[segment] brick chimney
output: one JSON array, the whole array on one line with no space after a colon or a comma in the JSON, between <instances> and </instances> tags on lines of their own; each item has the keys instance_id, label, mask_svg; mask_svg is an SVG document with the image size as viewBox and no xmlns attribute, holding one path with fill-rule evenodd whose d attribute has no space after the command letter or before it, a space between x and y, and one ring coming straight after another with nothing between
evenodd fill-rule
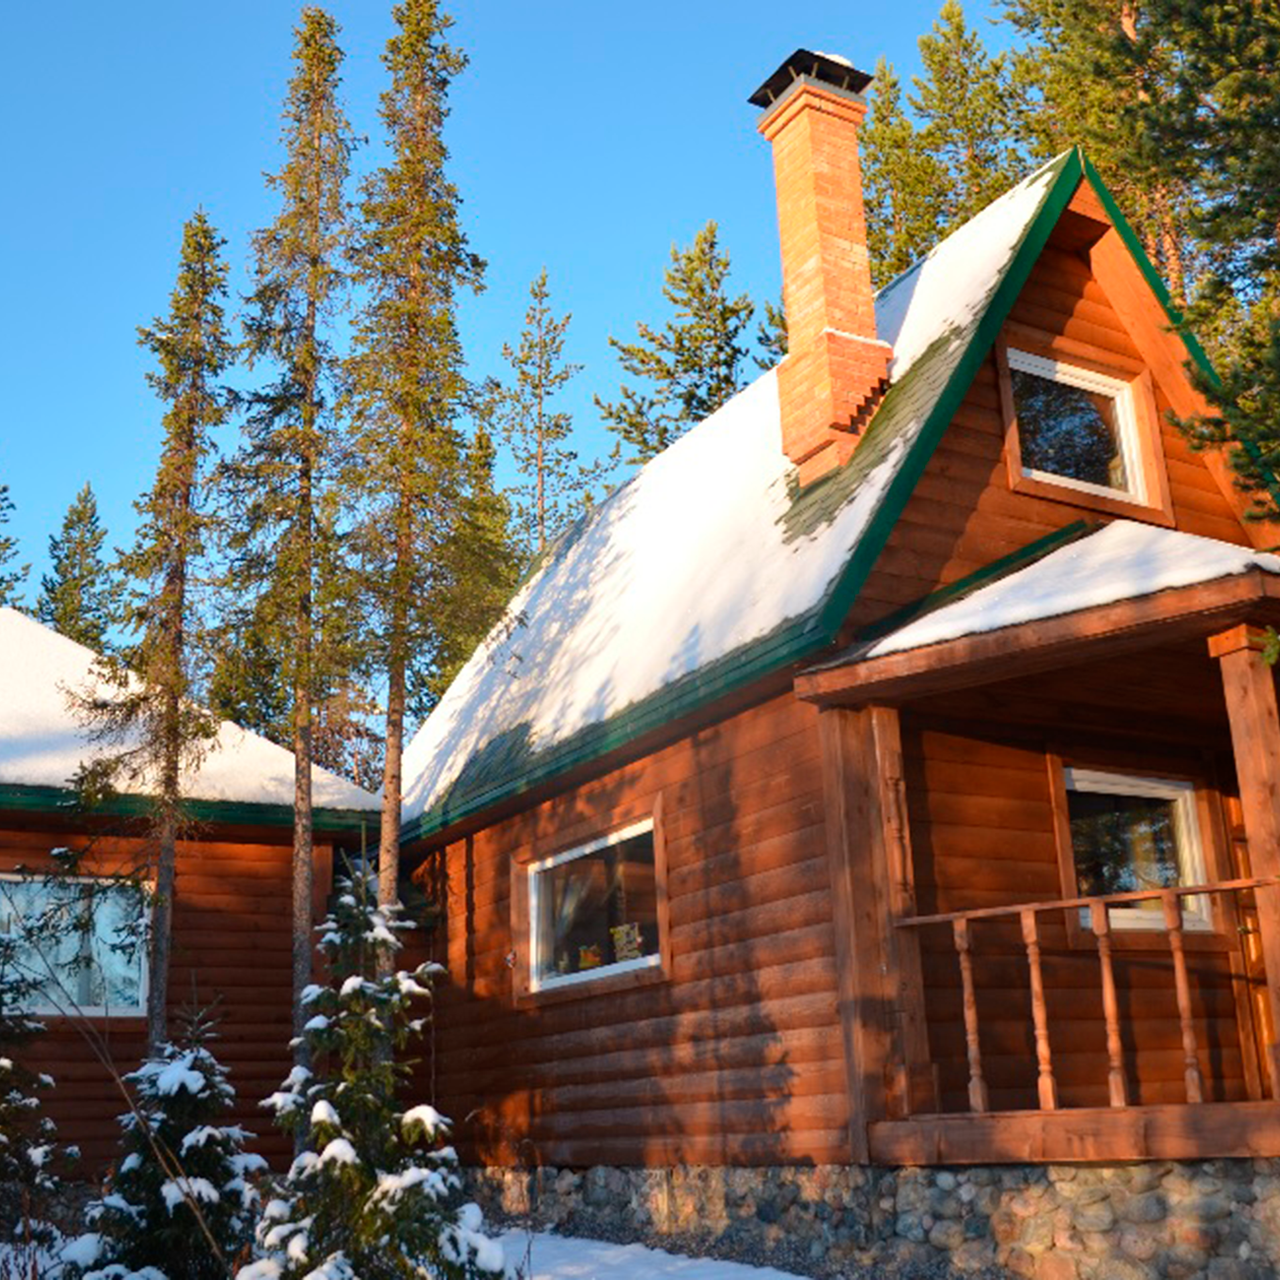
<instances>
[{"instance_id":1,"label":"brick chimney","mask_svg":"<svg viewBox=\"0 0 1280 1280\"><path fill-rule=\"evenodd\" d=\"M798 467L804 484L848 460L865 425L886 387L890 347L877 339L858 151L858 130L867 110L864 92L872 78L840 57L798 49L748 100L765 109L758 128L773 148L789 352L778 370L784 452Z\"/></svg>"}]
</instances>

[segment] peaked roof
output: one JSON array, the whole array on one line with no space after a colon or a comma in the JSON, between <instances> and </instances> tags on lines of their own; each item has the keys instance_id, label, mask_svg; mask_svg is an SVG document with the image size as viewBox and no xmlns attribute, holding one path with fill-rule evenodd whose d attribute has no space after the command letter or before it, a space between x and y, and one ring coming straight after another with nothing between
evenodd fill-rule
<instances>
[{"instance_id":1,"label":"peaked roof","mask_svg":"<svg viewBox=\"0 0 1280 1280\"><path fill-rule=\"evenodd\" d=\"M653 460L564 536L520 591L405 752L405 840L429 834L605 753L707 702L831 645L919 477L1079 181L1086 175L1123 231L1123 220L1078 151L1069 151L1042 167L958 229L876 296L877 335L894 346L889 388L850 463L801 491L782 448L776 373L767 373Z\"/></svg>"},{"instance_id":2,"label":"peaked roof","mask_svg":"<svg viewBox=\"0 0 1280 1280\"><path fill-rule=\"evenodd\" d=\"M70 782L81 763L106 753L106 748L92 744L69 703L68 695L92 687L95 652L11 608L0 608L0 792L0 807L53 807L67 804ZM289 751L226 720L219 727L215 744L198 767L182 780L187 797L205 804L196 807L200 817L249 822L270 822L291 815L294 786L294 755ZM367 812L379 809L379 799L325 769L313 769L314 802L318 809ZM335 824L332 817L320 824L330 830Z\"/></svg>"}]
</instances>

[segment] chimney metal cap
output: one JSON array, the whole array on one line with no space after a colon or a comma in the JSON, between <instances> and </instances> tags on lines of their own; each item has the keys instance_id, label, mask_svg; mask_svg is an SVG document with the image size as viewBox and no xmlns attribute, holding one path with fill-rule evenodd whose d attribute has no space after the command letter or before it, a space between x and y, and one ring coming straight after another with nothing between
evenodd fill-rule
<instances>
[{"instance_id":1,"label":"chimney metal cap","mask_svg":"<svg viewBox=\"0 0 1280 1280\"><path fill-rule=\"evenodd\" d=\"M871 82L874 76L855 68L846 60L840 57L801 48L796 50L748 99L751 104L763 108L774 103L795 80L805 77L854 93L861 93Z\"/></svg>"}]
</instances>

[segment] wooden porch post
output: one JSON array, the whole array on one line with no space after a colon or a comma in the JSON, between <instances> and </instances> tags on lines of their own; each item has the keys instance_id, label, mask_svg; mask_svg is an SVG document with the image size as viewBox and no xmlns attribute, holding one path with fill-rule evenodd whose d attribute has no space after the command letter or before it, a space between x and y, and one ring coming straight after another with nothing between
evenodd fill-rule
<instances>
[{"instance_id":1,"label":"wooden porch post","mask_svg":"<svg viewBox=\"0 0 1280 1280\"><path fill-rule=\"evenodd\" d=\"M915 914L910 843L905 804L898 712L891 707L828 708L820 714L828 853L832 884L841 1033L844 1042L850 1102L852 1159L868 1163L867 1126L878 1120L907 1117L915 1097L931 1097L918 942L912 931L894 929L892 919Z\"/></svg>"},{"instance_id":2,"label":"wooden porch post","mask_svg":"<svg viewBox=\"0 0 1280 1280\"><path fill-rule=\"evenodd\" d=\"M1264 633L1245 624L1209 638L1209 653L1219 661L1229 717L1251 872L1257 878L1280 877L1280 725L1273 669L1263 656ZM1271 1014L1272 1038L1265 1051L1270 1070L1273 1096L1280 1098L1280 1048L1274 1039L1280 1024L1280 888L1264 888L1255 892L1261 948L1267 980L1267 1004Z\"/></svg>"}]
</instances>

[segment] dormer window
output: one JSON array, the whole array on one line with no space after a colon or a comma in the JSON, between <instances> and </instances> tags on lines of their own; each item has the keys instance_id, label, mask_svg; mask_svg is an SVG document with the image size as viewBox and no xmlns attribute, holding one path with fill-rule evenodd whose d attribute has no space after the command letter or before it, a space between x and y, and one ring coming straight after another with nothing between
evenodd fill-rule
<instances>
[{"instance_id":1,"label":"dormer window","mask_svg":"<svg viewBox=\"0 0 1280 1280\"><path fill-rule=\"evenodd\" d=\"M1132 392L1128 383L1088 369L1011 348L1007 352L1023 475L1101 495L1126 497L1138 502L1145 501Z\"/></svg>"},{"instance_id":2,"label":"dormer window","mask_svg":"<svg viewBox=\"0 0 1280 1280\"><path fill-rule=\"evenodd\" d=\"M1174 520L1157 407L1150 375L1131 361L1104 362L1101 348L1094 359L1048 335L1039 350L1020 345L1025 335L1016 328L996 346L1009 487L1016 492L1172 527Z\"/></svg>"}]
</instances>

